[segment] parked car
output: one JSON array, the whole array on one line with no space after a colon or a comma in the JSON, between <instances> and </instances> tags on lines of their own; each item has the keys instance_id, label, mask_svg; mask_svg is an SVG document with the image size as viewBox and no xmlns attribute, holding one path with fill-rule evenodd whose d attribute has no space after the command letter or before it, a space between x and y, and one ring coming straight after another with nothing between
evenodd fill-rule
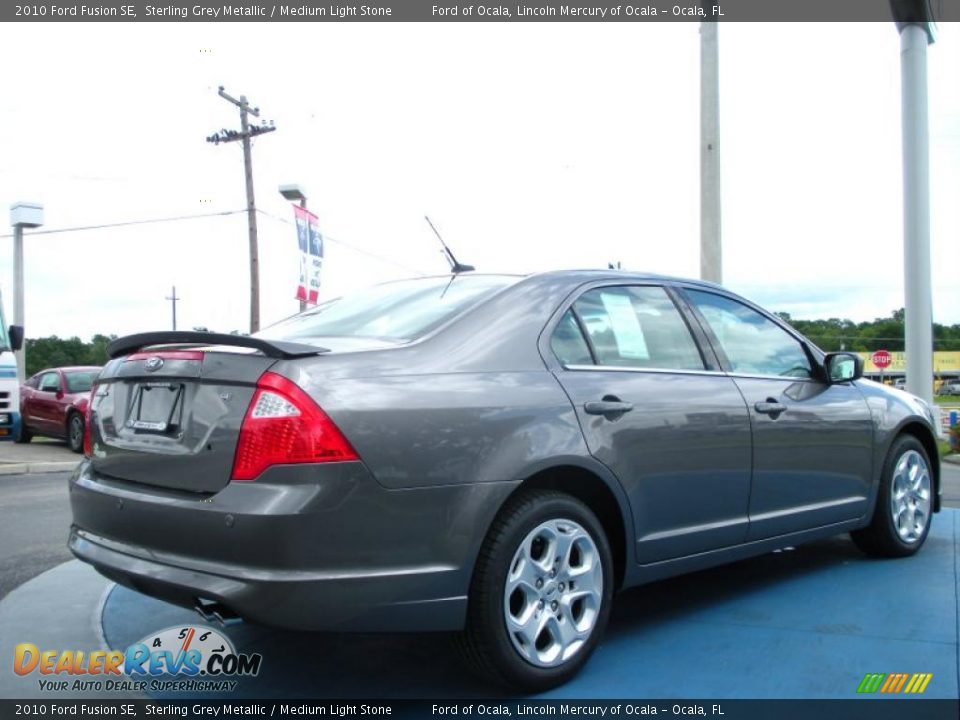
<instances>
[{"instance_id":1,"label":"parked car","mask_svg":"<svg viewBox=\"0 0 960 720\"><path fill-rule=\"evenodd\" d=\"M893 387L902 390L906 390L906 378L901 377L895 379L893 383Z\"/></svg>"},{"instance_id":2,"label":"parked car","mask_svg":"<svg viewBox=\"0 0 960 720\"><path fill-rule=\"evenodd\" d=\"M500 683L538 691L565 682L584 665L602 637L616 590L849 531L858 547L872 556L905 557L922 547L940 503L940 471L931 408L914 396L862 379L862 361L855 353L824 353L777 317L714 284L615 271L565 271L523 277L468 274L387 283L308 310L251 337L177 332L145 333L115 340L92 397L87 457L70 480L73 523L68 547L106 576L144 593L191 607L203 615L311 631L462 631L462 648L475 666Z\"/></svg>"},{"instance_id":3,"label":"parked car","mask_svg":"<svg viewBox=\"0 0 960 720\"><path fill-rule=\"evenodd\" d=\"M66 440L71 450L80 454L83 448L84 419L93 382L102 369L98 365L46 369L32 376L21 386L20 405L22 423L17 442L27 443L36 435L46 436Z\"/></svg>"},{"instance_id":4,"label":"parked car","mask_svg":"<svg viewBox=\"0 0 960 720\"><path fill-rule=\"evenodd\" d=\"M938 390L938 395L960 395L960 379L950 379L943 381Z\"/></svg>"}]
</instances>

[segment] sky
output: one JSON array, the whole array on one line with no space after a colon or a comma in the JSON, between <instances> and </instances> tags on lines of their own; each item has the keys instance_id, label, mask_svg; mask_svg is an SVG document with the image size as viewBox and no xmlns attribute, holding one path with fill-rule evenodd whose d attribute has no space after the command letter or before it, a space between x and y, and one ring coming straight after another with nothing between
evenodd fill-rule
<instances>
[{"instance_id":1,"label":"sky","mask_svg":"<svg viewBox=\"0 0 960 720\"><path fill-rule=\"evenodd\" d=\"M303 185L327 241L320 299L386 280L449 269L423 216L428 214L460 260L483 271L530 272L621 263L624 268L690 277L699 275L699 39L697 23L351 24L22 24L0 44L0 67L17 68L0 79L0 207L22 200L44 203L46 230L241 210L246 206L240 143L214 146L204 139L219 128L239 128L237 109L216 95L220 84L235 97L245 93L278 130L254 139L253 158L261 260L261 315L264 326L296 312L298 260L292 210L276 189L287 182ZM840 317L869 321L903 305L899 38L892 23L777 25L723 23L720 28L722 220L724 285L769 308L803 318ZM249 300L246 216L237 212L216 217L25 237L27 337L115 334L170 328L170 286L177 285L179 327L247 331ZM960 81L960 26L943 23L929 52L932 284L934 321L960 323ZM12 240L0 237L0 282L9 322L12 311Z\"/></svg>"}]
</instances>

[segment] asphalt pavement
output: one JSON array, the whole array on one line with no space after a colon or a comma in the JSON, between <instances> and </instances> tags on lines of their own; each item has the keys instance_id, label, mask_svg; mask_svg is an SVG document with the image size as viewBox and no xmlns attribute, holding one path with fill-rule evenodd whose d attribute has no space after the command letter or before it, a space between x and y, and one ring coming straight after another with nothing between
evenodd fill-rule
<instances>
[{"instance_id":1,"label":"asphalt pavement","mask_svg":"<svg viewBox=\"0 0 960 720\"><path fill-rule=\"evenodd\" d=\"M942 497L944 506L956 508L960 508L960 464L953 462L944 462L941 464L942 470Z\"/></svg>"},{"instance_id":2,"label":"asphalt pavement","mask_svg":"<svg viewBox=\"0 0 960 720\"><path fill-rule=\"evenodd\" d=\"M4 597L16 587L49 569L72 558L66 547L70 518L67 484L70 472L20 475L0 475L0 598Z\"/></svg>"}]
</instances>

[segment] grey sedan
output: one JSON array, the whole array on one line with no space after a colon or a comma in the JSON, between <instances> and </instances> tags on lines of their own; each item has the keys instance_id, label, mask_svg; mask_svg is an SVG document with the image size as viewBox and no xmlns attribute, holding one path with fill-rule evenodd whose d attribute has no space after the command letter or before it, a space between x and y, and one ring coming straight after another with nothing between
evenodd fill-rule
<instances>
[{"instance_id":1,"label":"grey sedan","mask_svg":"<svg viewBox=\"0 0 960 720\"><path fill-rule=\"evenodd\" d=\"M146 333L114 341L88 412L87 457L70 480L73 517L69 548L105 575L147 594L196 608L203 615L298 629L345 631L460 631L465 656L497 682L537 691L563 683L581 668L599 643L617 590L844 532L868 555L907 557L922 547L939 504L940 473L931 409L920 399L864 379L858 355L823 352L775 316L714 284L616 271L566 271L527 276L465 274L388 283L320 305L251 337L197 333Z\"/></svg>"}]
</instances>

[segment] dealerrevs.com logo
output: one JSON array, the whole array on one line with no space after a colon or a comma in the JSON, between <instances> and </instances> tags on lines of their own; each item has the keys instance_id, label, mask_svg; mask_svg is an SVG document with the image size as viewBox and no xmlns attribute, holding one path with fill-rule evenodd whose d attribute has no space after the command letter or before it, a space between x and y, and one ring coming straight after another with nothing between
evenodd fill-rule
<instances>
[{"instance_id":1,"label":"dealerrevs.com logo","mask_svg":"<svg viewBox=\"0 0 960 720\"><path fill-rule=\"evenodd\" d=\"M175 626L147 636L124 651L85 651L42 649L32 643L20 643L15 647L13 669L20 676L39 675L38 684L41 691L59 692L75 690L94 691L233 691L238 684L237 677L253 677L259 673L263 656L258 653L237 653L230 639L214 629L202 626Z\"/></svg>"}]
</instances>

